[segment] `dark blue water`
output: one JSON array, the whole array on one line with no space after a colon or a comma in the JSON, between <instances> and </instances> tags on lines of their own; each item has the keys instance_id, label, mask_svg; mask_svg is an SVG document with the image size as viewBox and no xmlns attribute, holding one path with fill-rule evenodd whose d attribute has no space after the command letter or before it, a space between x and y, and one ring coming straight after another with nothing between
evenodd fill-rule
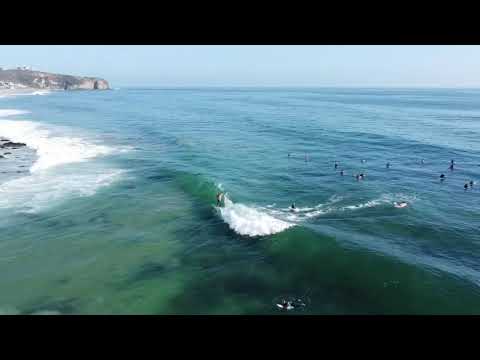
<instances>
[{"instance_id":1,"label":"dark blue water","mask_svg":"<svg viewBox=\"0 0 480 360\"><path fill-rule=\"evenodd\" d=\"M281 314L274 302L285 296L301 296L308 305L288 313L329 314L435 314L480 313L480 183L463 190L465 182L480 182L480 90L374 89L134 89L99 92L76 92L0 99L0 109L24 110L29 113L14 115L0 111L0 136L28 143L27 153L0 159L0 204L0 310L11 313L40 313ZM226 193L225 206L217 209L214 195L221 190ZM25 173L15 172L21 161L29 164ZM409 203L405 209L392 206L401 200ZM356 181L355 174L365 173L364 180ZM293 201L298 211L288 211ZM455 163L453 171L448 168L452 159Z\"/></svg>"}]
</instances>

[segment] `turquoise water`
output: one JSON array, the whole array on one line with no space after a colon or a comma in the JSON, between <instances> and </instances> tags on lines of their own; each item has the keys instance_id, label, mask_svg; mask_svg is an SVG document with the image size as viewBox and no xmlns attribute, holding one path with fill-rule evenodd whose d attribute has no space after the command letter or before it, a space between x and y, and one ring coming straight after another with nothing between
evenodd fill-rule
<instances>
[{"instance_id":1,"label":"turquoise water","mask_svg":"<svg viewBox=\"0 0 480 360\"><path fill-rule=\"evenodd\" d=\"M26 142L29 147L0 161L0 313L121 314L285 314L275 307L276 300L286 296L302 297L308 306L287 314L480 314L480 183L464 191L465 181L480 181L480 90L374 89L135 89L98 92L51 93L44 96L20 96L0 99L0 137ZM215 194L222 189L227 195L225 207L215 207ZM393 201L408 201L408 208L394 208ZM16 167L27 164L28 171L17 173ZM363 181L354 180L358 172L366 175ZM455 159L455 170L449 171L450 159ZM299 212L287 210L294 201ZM4 109L26 111L17 115ZM439 182L439 174L446 174L446 181Z\"/></svg>"}]
</instances>

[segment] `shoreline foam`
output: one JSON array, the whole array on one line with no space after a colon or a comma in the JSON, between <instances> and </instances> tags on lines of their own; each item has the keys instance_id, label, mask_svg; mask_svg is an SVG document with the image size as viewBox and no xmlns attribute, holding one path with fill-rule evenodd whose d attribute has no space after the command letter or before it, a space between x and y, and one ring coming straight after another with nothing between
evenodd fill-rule
<instances>
[{"instance_id":1,"label":"shoreline foam","mask_svg":"<svg viewBox=\"0 0 480 360\"><path fill-rule=\"evenodd\" d=\"M14 89L0 89L0 98L21 95L35 95L35 93L41 91L42 90L31 88L16 88Z\"/></svg>"}]
</instances>

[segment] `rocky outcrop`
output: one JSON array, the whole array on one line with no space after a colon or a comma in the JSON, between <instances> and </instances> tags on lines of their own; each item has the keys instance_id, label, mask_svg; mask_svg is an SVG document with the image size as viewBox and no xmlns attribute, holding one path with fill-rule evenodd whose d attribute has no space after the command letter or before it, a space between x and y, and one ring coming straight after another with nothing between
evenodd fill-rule
<instances>
[{"instance_id":1,"label":"rocky outcrop","mask_svg":"<svg viewBox=\"0 0 480 360\"><path fill-rule=\"evenodd\" d=\"M83 77L27 70L0 70L0 82L12 84L16 87L26 87L40 89L63 90L105 90L110 89L108 82L104 79L93 77Z\"/></svg>"},{"instance_id":2,"label":"rocky outcrop","mask_svg":"<svg viewBox=\"0 0 480 360\"><path fill-rule=\"evenodd\" d=\"M0 148L14 148L14 149L19 147L26 146L26 144L24 143L17 143L9 141L8 141L1 144L0 143Z\"/></svg>"}]
</instances>

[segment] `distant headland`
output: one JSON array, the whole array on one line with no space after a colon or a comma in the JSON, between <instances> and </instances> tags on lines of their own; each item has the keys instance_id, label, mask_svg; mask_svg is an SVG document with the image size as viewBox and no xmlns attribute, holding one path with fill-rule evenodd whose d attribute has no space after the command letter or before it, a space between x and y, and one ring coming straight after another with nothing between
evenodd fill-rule
<instances>
[{"instance_id":1,"label":"distant headland","mask_svg":"<svg viewBox=\"0 0 480 360\"><path fill-rule=\"evenodd\" d=\"M18 89L27 88L53 90L106 90L110 89L109 83L103 79L95 77L86 77L58 74L31 70L29 67L19 67L15 69L4 69L0 68L0 89Z\"/></svg>"}]
</instances>

